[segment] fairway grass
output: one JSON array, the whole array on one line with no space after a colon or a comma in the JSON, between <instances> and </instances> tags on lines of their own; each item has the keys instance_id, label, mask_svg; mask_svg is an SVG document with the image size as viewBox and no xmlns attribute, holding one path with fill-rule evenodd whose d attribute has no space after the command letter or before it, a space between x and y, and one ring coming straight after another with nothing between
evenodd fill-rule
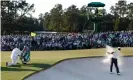
<instances>
[{"instance_id":1,"label":"fairway grass","mask_svg":"<svg viewBox=\"0 0 133 80\"><path fill-rule=\"evenodd\" d=\"M1 75L2 80L21 80L26 76L37 71L39 71L43 69L46 69L50 67L57 62L64 59L71 58L81 57L98 56L104 56L105 54L105 49L103 48L101 49L93 49L77 50L73 50L57 51L32 51L31 54L31 58L30 62L26 65L22 65L20 61L19 60L19 64L15 67L6 67L5 64L7 62L11 62L10 56L11 52L9 51L2 51L1 54L1 72L2 70ZM128 55L132 55L133 57L133 47L129 47L131 48L122 48L122 51L121 51L124 56Z\"/></svg>"}]
</instances>

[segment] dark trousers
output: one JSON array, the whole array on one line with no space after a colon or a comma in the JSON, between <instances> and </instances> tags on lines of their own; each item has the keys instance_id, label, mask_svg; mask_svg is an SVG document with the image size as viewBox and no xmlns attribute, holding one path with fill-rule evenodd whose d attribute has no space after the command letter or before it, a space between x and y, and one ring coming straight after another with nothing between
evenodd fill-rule
<instances>
[{"instance_id":1,"label":"dark trousers","mask_svg":"<svg viewBox=\"0 0 133 80\"><path fill-rule=\"evenodd\" d=\"M112 72L113 67L113 63L115 65L117 73L119 73L119 69L117 61L117 59L113 58L111 58L111 63L110 68L110 72Z\"/></svg>"}]
</instances>

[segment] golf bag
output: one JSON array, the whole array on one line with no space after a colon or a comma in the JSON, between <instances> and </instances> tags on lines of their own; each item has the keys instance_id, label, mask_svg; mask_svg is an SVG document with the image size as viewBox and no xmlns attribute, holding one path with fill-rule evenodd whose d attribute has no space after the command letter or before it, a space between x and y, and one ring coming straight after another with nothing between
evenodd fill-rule
<instances>
[{"instance_id":1,"label":"golf bag","mask_svg":"<svg viewBox=\"0 0 133 80\"><path fill-rule=\"evenodd\" d=\"M26 45L22 51L22 56L21 54L22 59L22 63L26 63L30 61L30 50Z\"/></svg>"}]
</instances>

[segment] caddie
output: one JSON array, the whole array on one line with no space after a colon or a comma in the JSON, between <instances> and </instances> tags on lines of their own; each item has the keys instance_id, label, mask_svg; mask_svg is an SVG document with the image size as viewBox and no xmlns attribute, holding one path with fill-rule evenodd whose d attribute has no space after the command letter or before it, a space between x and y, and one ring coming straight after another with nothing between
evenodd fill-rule
<instances>
[{"instance_id":1,"label":"caddie","mask_svg":"<svg viewBox=\"0 0 133 80\"><path fill-rule=\"evenodd\" d=\"M22 51L18 48L17 47L12 50L11 57L12 62L6 62L6 66L10 66L17 65L18 60L18 56L19 57L23 64L27 64L30 60L30 49L26 46L25 45Z\"/></svg>"},{"instance_id":2,"label":"caddie","mask_svg":"<svg viewBox=\"0 0 133 80\"><path fill-rule=\"evenodd\" d=\"M17 47L13 49L10 57L11 57L12 62L6 62L6 66L12 66L17 64L18 58L20 56L21 56L22 51L18 48Z\"/></svg>"}]
</instances>

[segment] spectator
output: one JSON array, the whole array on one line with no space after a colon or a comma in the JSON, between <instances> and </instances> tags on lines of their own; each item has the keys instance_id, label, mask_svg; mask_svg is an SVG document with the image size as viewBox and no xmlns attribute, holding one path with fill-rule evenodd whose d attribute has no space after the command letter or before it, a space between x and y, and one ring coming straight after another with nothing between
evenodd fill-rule
<instances>
[{"instance_id":1,"label":"spectator","mask_svg":"<svg viewBox=\"0 0 133 80\"><path fill-rule=\"evenodd\" d=\"M72 33L74 34L69 33L67 34L40 34L36 36L31 38L29 35L7 35L1 36L1 50L11 50L15 47L18 46L20 48L24 45L28 45L31 49L32 50L54 50L65 49L63 50L71 49L90 48L100 48L104 47L104 44L107 44L115 47L119 46L128 47L133 47L133 31L119 31L115 32L105 32L101 33L87 34L79 34L81 33L76 34Z\"/></svg>"}]
</instances>

